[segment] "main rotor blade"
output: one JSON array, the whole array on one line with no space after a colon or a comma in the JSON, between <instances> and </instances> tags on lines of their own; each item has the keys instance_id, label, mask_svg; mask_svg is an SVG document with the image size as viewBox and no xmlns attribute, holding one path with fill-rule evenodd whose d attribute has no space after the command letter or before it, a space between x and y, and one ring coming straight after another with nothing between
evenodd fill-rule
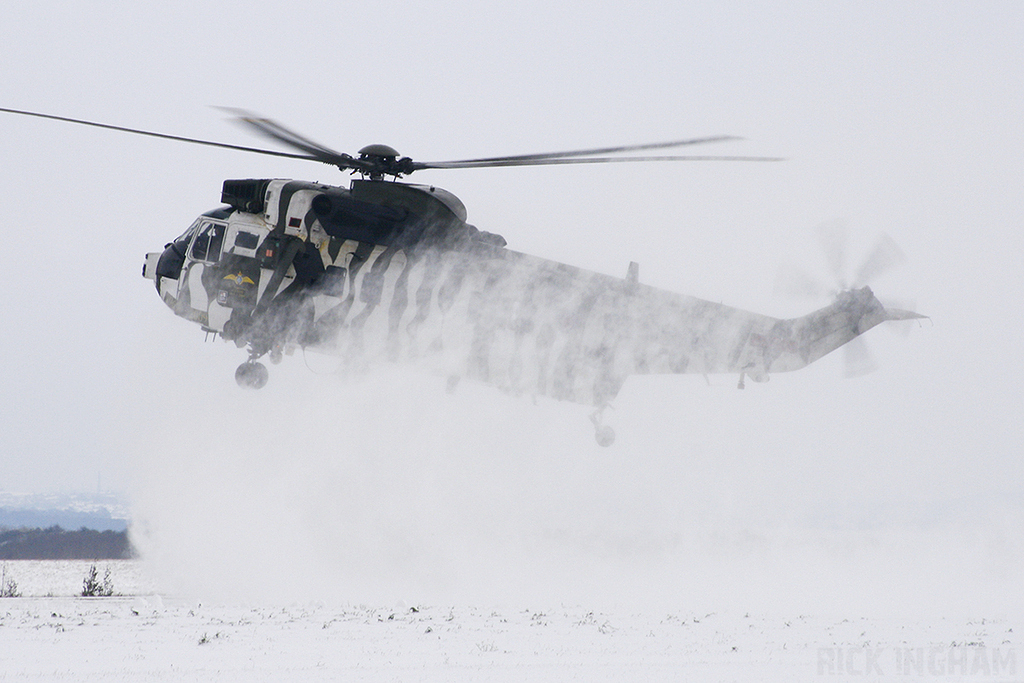
<instances>
[{"instance_id":1,"label":"main rotor blade","mask_svg":"<svg viewBox=\"0 0 1024 683\"><path fill-rule=\"evenodd\" d=\"M389 161L358 158L332 150L274 121L240 109L221 108L234 115L239 122L254 129L262 135L299 151L301 153L286 152L224 143L161 133L66 117L6 108L0 108L3 112L78 124L163 139L279 157L316 161L365 173L401 176L423 169L476 168L663 161L781 161L782 158L743 156L596 156L624 152L667 148L740 139L733 136L717 136L676 141L535 154L436 162L417 162L404 158Z\"/></svg>"},{"instance_id":2,"label":"main rotor blade","mask_svg":"<svg viewBox=\"0 0 1024 683\"><path fill-rule=\"evenodd\" d=\"M615 157L562 157L527 159L512 158L489 160L472 160L441 162L412 162L412 170L434 169L484 168L505 167L585 164L636 162L694 161L783 161L783 158L765 157L722 156L637 156Z\"/></svg>"},{"instance_id":3,"label":"main rotor blade","mask_svg":"<svg viewBox=\"0 0 1024 683\"><path fill-rule=\"evenodd\" d=\"M306 154L298 154L230 144L136 129L72 118L39 113L5 108L0 108L0 112L16 114L78 124L122 132L201 145L287 158L320 161L318 157Z\"/></svg>"},{"instance_id":4,"label":"main rotor blade","mask_svg":"<svg viewBox=\"0 0 1024 683\"><path fill-rule=\"evenodd\" d=\"M709 137L667 142L608 147L547 153L541 153L461 160L445 162L428 162L434 167L441 167L436 164L486 164L506 162L532 161L550 159L568 158L603 155L654 149L661 149L714 142L737 140L742 139L734 136L714 136Z\"/></svg>"},{"instance_id":5,"label":"main rotor blade","mask_svg":"<svg viewBox=\"0 0 1024 683\"><path fill-rule=\"evenodd\" d=\"M235 122L247 126L263 136L307 153L318 159L331 163L336 159L344 160L350 158L308 138L272 120L242 109L223 107L215 107L232 114Z\"/></svg>"}]
</instances>

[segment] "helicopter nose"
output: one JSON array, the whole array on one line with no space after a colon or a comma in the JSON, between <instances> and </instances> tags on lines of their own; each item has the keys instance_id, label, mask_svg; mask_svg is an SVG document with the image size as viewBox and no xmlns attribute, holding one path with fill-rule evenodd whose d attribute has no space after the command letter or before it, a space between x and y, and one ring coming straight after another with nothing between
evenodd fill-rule
<instances>
[{"instance_id":1,"label":"helicopter nose","mask_svg":"<svg viewBox=\"0 0 1024 683\"><path fill-rule=\"evenodd\" d=\"M162 252L151 252L146 254L145 260L143 265L142 274L144 278L156 281L157 277L156 275L157 265Z\"/></svg>"}]
</instances>

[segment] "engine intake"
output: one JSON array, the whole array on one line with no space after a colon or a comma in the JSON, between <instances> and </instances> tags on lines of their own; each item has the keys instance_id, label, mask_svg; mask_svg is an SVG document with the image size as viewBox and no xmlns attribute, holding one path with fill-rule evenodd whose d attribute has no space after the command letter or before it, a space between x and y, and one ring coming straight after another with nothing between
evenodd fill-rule
<instances>
[{"instance_id":1,"label":"engine intake","mask_svg":"<svg viewBox=\"0 0 1024 683\"><path fill-rule=\"evenodd\" d=\"M224 180L222 188L221 201L240 211L259 214L264 212L265 206L265 196L267 187L271 181L270 179L242 179L238 180Z\"/></svg>"}]
</instances>

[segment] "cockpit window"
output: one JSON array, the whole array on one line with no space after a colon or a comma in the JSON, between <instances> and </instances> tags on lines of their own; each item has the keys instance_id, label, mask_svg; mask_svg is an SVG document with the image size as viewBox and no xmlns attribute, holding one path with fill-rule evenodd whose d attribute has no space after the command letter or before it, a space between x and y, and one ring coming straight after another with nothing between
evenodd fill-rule
<instances>
[{"instance_id":1,"label":"cockpit window","mask_svg":"<svg viewBox=\"0 0 1024 683\"><path fill-rule=\"evenodd\" d=\"M192 259L203 261L217 261L220 257L225 229L224 224L205 222L200 228L191 248L190 255Z\"/></svg>"},{"instance_id":2,"label":"cockpit window","mask_svg":"<svg viewBox=\"0 0 1024 683\"><path fill-rule=\"evenodd\" d=\"M201 224L201 220L196 220L192 225L173 241L174 244L179 244L183 242L189 242Z\"/></svg>"}]
</instances>

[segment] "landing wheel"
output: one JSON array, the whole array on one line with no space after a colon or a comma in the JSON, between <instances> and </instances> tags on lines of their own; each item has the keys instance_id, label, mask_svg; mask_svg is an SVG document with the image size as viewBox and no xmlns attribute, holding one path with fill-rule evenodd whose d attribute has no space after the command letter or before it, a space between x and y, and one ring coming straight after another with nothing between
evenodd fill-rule
<instances>
[{"instance_id":1,"label":"landing wheel","mask_svg":"<svg viewBox=\"0 0 1024 683\"><path fill-rule=\"evenodd\" d=\"M614 443L616 436L614 431L610 426L602 424L603 412L607 404L598 408L595 412L590 415L590 419L595 428L595 439L601 447L609 447Z\"/></svg>"},{"instance_id":2,"label":"landing wheel","mask_svg":"<svg viewBox=\"0 0 1024 683\"><path fill-rule=\"evenodd\" d=\"M602 447L609 447L614 443L616 436L614 430L608 425L597 428L595 434L595 438L598 444Z\"/></svg>"},{"instance_id":3,"label":"landing wheel","mask_svg":"<svg viewBox=\"0 0 1024 683\"><path fill-rule=\"evenodd\" d=\"M248 389L259 389L266 385L269 378L269 373L266 367L262 363L251 361L247 361L239 366L236 370L235 375L236 382L240 387Z\"/></svg>"}]
</instances>

